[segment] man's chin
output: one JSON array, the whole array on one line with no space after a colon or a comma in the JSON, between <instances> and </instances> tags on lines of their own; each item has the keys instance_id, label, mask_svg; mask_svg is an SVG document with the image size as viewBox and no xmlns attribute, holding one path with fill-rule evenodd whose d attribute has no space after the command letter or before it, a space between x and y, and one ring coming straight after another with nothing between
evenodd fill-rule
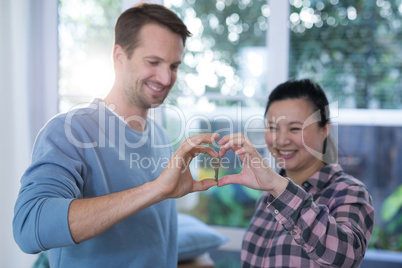
<instances>
[{"instance_id":1,"label":"man's chin","mask_svg":"<svg viewBox=\"0 0 402 268\"><path fill-rule=\"evenodd\" d=\"M149 108L156 108L160 106L164 103L165 99L164 97L161 101L161 99L154 99L152 103L151 103Z\"/></svg>"},{"instance_id":2,"label":"man's chin","mask_svg":"<svg viewBox=\"0 0 402 268\"><path fill-rule=\"evenodd\" d=\"M157 103L155 104L151 104L149 108L153 109L151 108L157 108L163 104L161 103Z\"/></svg>"}]
</instances>

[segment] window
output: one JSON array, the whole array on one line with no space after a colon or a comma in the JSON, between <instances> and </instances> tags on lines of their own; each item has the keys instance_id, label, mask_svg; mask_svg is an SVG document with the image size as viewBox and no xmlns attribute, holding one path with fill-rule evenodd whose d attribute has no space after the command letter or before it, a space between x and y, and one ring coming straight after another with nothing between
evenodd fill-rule
<instances>
[{"instance_id":1,"label":"window","mask_svg":"<svg viewBox=\"0 0 402 268\"><path fill-rule=\"evenodd\" d=\"M63 112L70 110L73 106L90 102L95 97L103 97L110 89L112 85L114 77L112 54L114 35L114 28L115 22L121 10L121 0L60 0L59 11L59 36L60 58L59 64L60 68L59 87L59 109Z\"/></svg>"},{"instance_id":2,"label":"window","mask_svg":"<svg viewBox=\"0 0 402 268\"><path fill-rule=\"evenodd\" d=\"M268 53L266 41L270 8L266 0L214 1L173 0L164 1L165 5L176 11L188 26L193 35L188 41L177 83L163 108L165 127L169 132L175 148L188 136L201 133L216 132L222 136L231 133L243 132L256 144L261 153L274 165L273 160L268 156L264 139L264 123L263 114L266 102L267 74L267 61ZM205 192L193 193L179 201L179 208L201 219L210 224L243 227L247 226L254 211L256 200L262 193L239 185L230 185L220 188L214 187ZM209 157L198 156L192 163L193 176L197 179L213 178L214 174ZM219 177L229 174L240 173L241 163L233 152L228 152L224 157ZM213 146L215 150L219 150L218 146Z\"/></svg>"},{"instance_id":3,"label":"window","mask_svg":"<svg viewBox=\"0 0 402 268\"><path fill-rule=\"evenodd\" d=\"M371 1L357 0L344 1L334 0L290 0L291 8L289 19L290 31L290 77L298 78L309 77L320 83L328 95L330 102L337 101L339 106L338 130L339 146L339 161L345 171L364 182L373 198L375 210L381 213L383 200L401 184L401 179L394 170L399 170L401 155L401 143L399 137L402 132L402 59L400 51L402 51L402 0L376 0ZM381 225L385 222L380 213L376 213L376 224ZM379 239L374 236L371 243Z\"/></svg>"},{"instance_id":4,"label":"window","mask_svg":"<svg viewBox=\"0 0 402 268\"><path fill-rule=\"evenodd\" d=\"M372 1L356 0L350 1L328 0L313 0L309 1L291 0L290 26L291 30L290 66L290 77L309 77L320 83L330 95L330 99L339 101L340 108L402 109L402 58L400 52L402 48L402 1L398 0L394 1L380 0Z\"/></svg>"}]
</instances>

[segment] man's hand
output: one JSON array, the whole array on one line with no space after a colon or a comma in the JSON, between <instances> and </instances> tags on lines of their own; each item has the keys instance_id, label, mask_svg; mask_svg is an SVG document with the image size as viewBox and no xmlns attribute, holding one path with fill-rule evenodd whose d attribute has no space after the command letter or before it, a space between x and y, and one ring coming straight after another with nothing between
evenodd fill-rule
<instances>
[{"instance_id":1,"label":"man's hand","mask_svg":"<svg viewBox=\"0 0 402 268\"><path fill-rule=\"evenodd\" d=\"M202 134L187 138L173 155L165 168L159 177L155 180L127 190L93 198L81 199L77 199L71 202L68 218L71 235L75 242L79 243L94 237L102 233L117 223L149 206L168 198L177 198L192 192L206 190L217 184L214 179L206 179L202 181L196 181L193 179L189 169L189 165L193 158L202 153L210 155L212 157L217 157L218 153L212 148L201 144L203 143L210 144L219 138L219 134Z\"/></svg>"},{"instance_id":2,"label":"man's hand","mask_svg":"<svg viewBox=\"0 0 402 268\"><path fill-rule=\"evenodd\" d=\"M172 156L164 170L155 182L156 186L157 185L167 198L178 198L195 191L204 191L217 184L214 179L206 179L199 181L194 180L191 174L189 166L193 159L200 154L207 154L212 157L217 157L218 153L212 148L201 143L211 144L219 138L219 134L207 133L189 137L184 141Z\"/></svg>"}]
</instances>

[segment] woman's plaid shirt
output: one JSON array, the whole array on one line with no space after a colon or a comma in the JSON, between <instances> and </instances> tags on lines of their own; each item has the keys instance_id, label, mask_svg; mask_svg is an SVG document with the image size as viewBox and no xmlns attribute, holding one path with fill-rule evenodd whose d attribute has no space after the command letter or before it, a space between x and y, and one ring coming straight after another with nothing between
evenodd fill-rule
<instances>
[{"instance_id":1,"label":"woman's plaid shirt","mask_svg":"<svg viewBox=\"0 0 402 268\"><path fill-rule=\"evenodd\" d=\"M354 267L358 267L364 256L371 234L374 222L374 211L371 198L363 183L349 175L345 174L339 165L327 165L317 172L299 187L290 180L286 190L275 199L267 192L264 192L257 205L257 209L252 219L243 241L241 258L243 267ZM287 176L282 171L281 175Z\"/></svg>"}]
</instances>

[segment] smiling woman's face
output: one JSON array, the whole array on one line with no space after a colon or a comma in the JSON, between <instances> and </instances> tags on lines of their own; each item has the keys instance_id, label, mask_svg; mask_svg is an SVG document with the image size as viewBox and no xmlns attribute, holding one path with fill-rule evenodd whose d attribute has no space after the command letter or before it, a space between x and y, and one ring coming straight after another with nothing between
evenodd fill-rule
<instances>
[{"instance_id":1,"label":"smiling woman's face","mask_svg":"<svg viewBox=\"0 0 402 268\"><path fill-rule=\"evenodd\" d=\"M270 106L267 112L267 130L265 135L265 139L269 150L272 154L285 170L295 172L302 172L315 166L322 165L322 160L311 154L308 149L309 148L321 154L323 147L323 141L325 140L329 126L319 127L317 122L304 126L305 121L314 113L312 106L309 102L304 99L287 99L273 102Z\"/></svg>"}]
</instances>

